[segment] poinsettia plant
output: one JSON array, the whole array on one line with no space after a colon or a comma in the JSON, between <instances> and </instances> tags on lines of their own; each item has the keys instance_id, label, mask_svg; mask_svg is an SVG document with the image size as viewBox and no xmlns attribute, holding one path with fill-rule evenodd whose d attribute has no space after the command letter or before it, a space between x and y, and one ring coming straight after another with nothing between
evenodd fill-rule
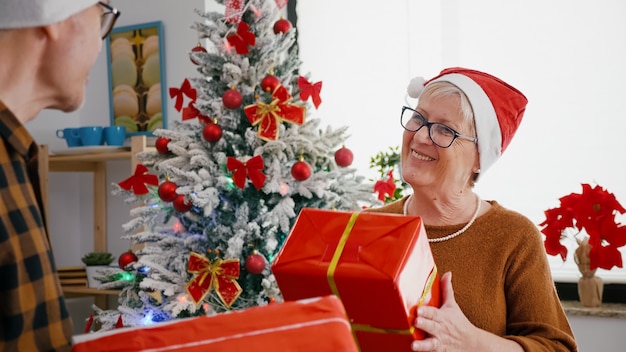
<instances>
[{"instance_id":1,"label":"poinsettia plant","mask_svg":"<svg viewBox=\"0 0 626 352\"><path fill-rule=\"evenodd\" d=\"M590 263L590 271L599 268L609 270L615 267L622 267L622 258L619 248L626 244L626 227L616 221L616 215L625 213L626 209L618 202L614 194L597 185L593 187L588 184L582 184L582 193L572 193L559 199L561 206L544 211L546 220L539 225L544 227L540 230L545 236L544 246L548 255L560 255L565 262L568 250L560 241L566 237L566 230L571 229L577 230L574 237L586 234L591 248L589 255ZM578 243L582 242L581 238L577 238Z\"/></svg>"}]
</instances>

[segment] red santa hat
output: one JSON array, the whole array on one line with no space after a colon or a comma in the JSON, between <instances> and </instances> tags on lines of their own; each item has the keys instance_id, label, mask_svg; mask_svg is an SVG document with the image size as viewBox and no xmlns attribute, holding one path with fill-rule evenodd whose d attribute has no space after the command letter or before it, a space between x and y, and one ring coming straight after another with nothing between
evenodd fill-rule
<instances>
[{"instance_id":1,"label":"red santa hat","mask_svg":"<svg viewBox=\"0 0 626 352\"><path fill-rule=\"evenodd\" d=\"M456 86L465 93L473 109L479 155L481 174L494 164L510 143L521 121L527 104L527 99L520 91L496 77L486 73L464 68L455 67L445 69L437 76L427 81L420 77L414 78L407 88L408 95L413 98L418 98L428 85L435 82L448 82Z\"/></svg>"}]
</instances>

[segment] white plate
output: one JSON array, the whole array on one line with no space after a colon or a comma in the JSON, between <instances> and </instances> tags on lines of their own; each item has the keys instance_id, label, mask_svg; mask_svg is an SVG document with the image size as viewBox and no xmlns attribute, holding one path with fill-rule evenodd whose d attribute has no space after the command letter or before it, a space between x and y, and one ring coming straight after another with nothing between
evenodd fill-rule
<instances>
[{"instance_id":1,"label":"white plate","mask_svg":"<svg viewBox=\"0 0 626 352\"><path fill-rule=\"evenodd\" d=\"M84 146L70 147L66 149L58 150L51 151L51 154L62 155L78 154L97 153L108 153L125 150L130 150L130 147L120 146L112 146L105 145L101 146Z\"/></svg>"}]
</instances>

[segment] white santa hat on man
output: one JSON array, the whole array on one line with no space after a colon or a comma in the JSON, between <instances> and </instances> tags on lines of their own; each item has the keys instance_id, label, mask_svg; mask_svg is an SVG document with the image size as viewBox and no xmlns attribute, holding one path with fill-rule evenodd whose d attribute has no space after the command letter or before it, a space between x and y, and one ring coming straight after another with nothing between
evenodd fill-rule
<instances>
[{"instance_id":1,"label":"white santa hat on man","mask_svg":"<svg viewBox=\"0 0 626 352\"><path fill-rule=\"evenodd\" d=\"M0 29L24 28L42 26L59 22L91 6L95 5L99 1L91 0L2 0L0 3Z\"/></svg>"},{"instance_id":2,"label":"white santa hat on man","mask_svg":"<svg viewBox=\"0 0 626 352\"><path fill-rule=\"evenodd\" d=\"M412 98L418 98L428 85L435 82L448 82L456 86L465 93L472 107L476 129L481 174L494 164L510 143L522 119L528 100L520 91L494 76L480 71L457 67L444 69L438 76L426 81L421 77L417 77L412 80L407 89L408 95Z\"/></svg>"}]
</instances>

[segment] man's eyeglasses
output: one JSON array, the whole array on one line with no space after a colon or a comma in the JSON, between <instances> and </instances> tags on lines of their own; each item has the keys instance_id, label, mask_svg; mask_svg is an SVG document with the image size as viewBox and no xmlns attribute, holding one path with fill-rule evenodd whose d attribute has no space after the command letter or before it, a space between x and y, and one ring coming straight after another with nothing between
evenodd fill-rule
<instances>
[{"instance_id":1,"label":"man's eyeglasses","mask_svg":"<svg viewBox=\"0 0 626 352\"><path fill-rule=\"evenodd\" d=\"M117 19L121 15L120 11L106 3L100 1L97 3L105 9L101 17L101 34L103 40L108 36L112 29Z\"/></svg>"},{"instance_id":2,"label":"man's eyeglasses","mask_svg":"<svg viewBox=\"0 0 626 352\"><path fill-rule=\"evenodd\" d=\"M401 124L407 131L414 132L419 131L422 127L426 126L429 132L429 136L433 143L439 147L443 148L447 148L458 138L465 139L477 143L477 138L462 135L455 130L441 123L429 123L422 114L408 107L403 106L401 116Z\"/></svg>"}]
</instances>

